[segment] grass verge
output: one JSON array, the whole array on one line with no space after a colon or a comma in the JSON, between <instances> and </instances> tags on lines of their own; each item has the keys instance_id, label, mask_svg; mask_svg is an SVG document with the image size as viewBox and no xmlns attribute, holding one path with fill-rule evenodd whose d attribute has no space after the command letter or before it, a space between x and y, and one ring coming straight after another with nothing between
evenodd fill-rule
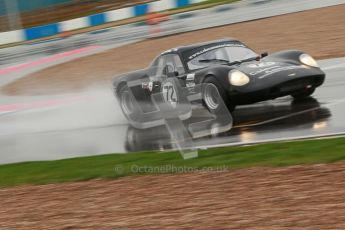
<instances>
[{"instance_id":1,"label":"grass verge","mask_svg":"<svg viewBox=\"0 0 345 230\"><path fill-rule=\"evenodd\" d=\"M81 181L99 178L116 178L124 176L144 174L157 174L162 173L157 171L153 172L147 169L154 168L165 167L164 173L172 173L166 170L168 167L188 167L194 169L226 167L232 169L251 167L276 167L303 164L328 163L345 160L345 137L339 138L278 143L264 144L255 146L239 147L226 147L203 150L199 151L199 157L195 159L183 160L178 152L145 152L129 154L112 154L52 161L31 162L0 165L0 187L8 187L27 184L40 184ZM139 168L142 172L137 172Z\"/></svg>"}]
</instances>

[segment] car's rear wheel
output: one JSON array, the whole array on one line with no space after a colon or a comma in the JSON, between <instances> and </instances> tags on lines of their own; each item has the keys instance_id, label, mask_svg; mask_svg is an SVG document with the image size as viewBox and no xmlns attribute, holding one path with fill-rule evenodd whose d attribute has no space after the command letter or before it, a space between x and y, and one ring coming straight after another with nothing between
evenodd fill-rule
<instances>
[{"instance_id":1,"label":"car's rear wheel","mask_svg":"<svg viewBox=\"0 0 345 230\"><path fill-rule=\"evenodd\" d=\"M306 98L310 96L314 93L315 89L316 88L312 87L310 88L306 88L295 93L291 94L291 96L295 99L301 99Z\"/></svg>"},{"instance_id":2,"label":"car's rear wheel","mask_svg":"<svg viewBox=\"0 0 345 230\"><path fill-rule=\"evenodd\" d=\"M225 90L224 90L216 79L212 77L208 77L204 82L203 91L203 97L202 95L204 107L205 106L209 111L216 113L221 110L221 101L223 101L228 110L231 112L235 109L235 104L231 103L230 99L226 94Z\"/></svg>"},{"instance_id":3,"label":"car's rear wheel","mask_svg":"<svg viewBox=\"0 0 345 230\"><path fill-rule=\"evenodd\" d=\"M136 107L134 103L134 99L132 93L131 95L127 86L122 86L119 91L118 93L119 103L120 101L120 106L123 112L127 117L136 112Z\"/></svg>"}]
</instances>

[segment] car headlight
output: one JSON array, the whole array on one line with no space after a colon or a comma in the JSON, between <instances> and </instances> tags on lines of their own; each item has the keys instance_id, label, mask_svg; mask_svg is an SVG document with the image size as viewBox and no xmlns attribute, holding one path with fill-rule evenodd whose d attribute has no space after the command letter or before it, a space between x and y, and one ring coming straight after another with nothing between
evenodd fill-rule
<instances>
[{"instance_id":1,"label":"car headlight","mask_svg":"<svg viewBox=\"0 0 345 230\"><path fill-rule=\"evenodd\" d=\"M314 67L319 67L318 63L315 61L316 60L309 55L307 54L301 54L299 58L302 63L309 66Z\"/></svg>"},{"instance_id":2,"label":"car headlight","mask_svg":"<svg viewBox=\"0 0 345 230\"><path fill-rule=\"evenodd\" d=\"M248 76L245 74L241 72L236 70L237 71L233 71L229 72L228 77L230 84L234 85L235 86L242 86L248 83L249 83L250 80Z\"/></svg>"}]
</instances>

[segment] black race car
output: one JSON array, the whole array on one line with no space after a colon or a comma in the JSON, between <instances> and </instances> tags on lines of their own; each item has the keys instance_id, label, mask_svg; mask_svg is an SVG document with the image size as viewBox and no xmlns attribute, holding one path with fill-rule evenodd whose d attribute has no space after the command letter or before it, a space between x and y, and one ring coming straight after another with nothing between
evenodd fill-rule
<instances>
[{"instance_id":1,"label":"black race car","mask_svg":"<svg viewBox=\"0 0 345 230\"><path fill-rule=\"evenodd\" d=\"M162 92L170 97L168 101L172 103L178 103L178 99L173 92L169 93L164 91L167 87L162 88L162 83L172 79L176 81L190 93L195 93L192 89L205 82L201 94L203 106L215 112L219 106L219 97L222 98L229 111L233 111L237 105L243 105L290 95L297 100L310 96L318 86L322 85L325 79L325 74L319 67L317 63L310 55L298 50L288 50L270 54L264 53L259 55L237 39L225 39L175 48L164 52L155 59L150 66L146 69L126 74L120 77L114 78L113 85L115 94L120 102L121 108L126 116L137 109L132 100L146 102L142 104L151 104L150 94L157 92ZM133 87L127 83L136 82ZM130 87L132 87L131 94L128 93Z\"/></svg>"}]
</instances>

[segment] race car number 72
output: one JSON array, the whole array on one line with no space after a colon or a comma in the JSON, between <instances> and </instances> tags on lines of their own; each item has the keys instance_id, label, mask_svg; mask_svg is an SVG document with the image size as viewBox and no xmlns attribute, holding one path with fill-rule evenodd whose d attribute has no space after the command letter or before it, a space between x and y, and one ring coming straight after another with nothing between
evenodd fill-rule
<instances>
[{"instance_id":1,"label":"race car number 72","mask_svg":"<svg viewBox=\"0 0 345 230\"><path fill-rule=\"evenodd\" d=\"M163 96L165 101L170 103L173 107L175 107L177 102L177 97L176 92L174 86L171 82L168 82L163 85L163 91L162 89Z\"/></svg>"}]
</instances>

